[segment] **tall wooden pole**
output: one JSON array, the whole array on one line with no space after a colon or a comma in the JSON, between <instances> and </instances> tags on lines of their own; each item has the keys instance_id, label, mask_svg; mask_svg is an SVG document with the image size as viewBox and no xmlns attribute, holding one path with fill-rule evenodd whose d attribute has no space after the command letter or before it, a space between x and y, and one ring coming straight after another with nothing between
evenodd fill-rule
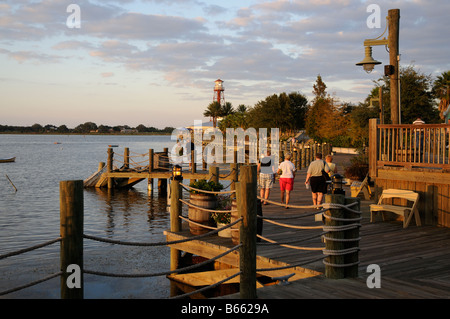
<instances>
[{"instance_id":1,"label":"tall wooden pole","mask_svg":"<svg viewBox=\"0 0 450 319\"><path fill-rule=\"evenodd\" d=\"M394 66L394 73L390 77L390 98L391 116L391 120L392 124L400 124L399 111L399 64L398 57L399 59L399 31L400 9L392 9L388 11L388 28L389 30L388 41L390 64Z\"/></svg>"},{"instance_id":2,"label":"tall wooden pole","mask_svg":"<svg viewBox=\"0 0 450 319\"><path fill-rule=\"evenodd\" d=\"M60 245L60 265L62 273L61 278L61 299L83 299L84 295L83 278L83 221L84 217L83 180L76 181L60 181L60 234L62 239ZM70 265L78 266L79 273L76 269L73 273L67 271ZM75 281L81 285L78 287L70 287Z\"/></svg>"},{"instance_id":3,"label":"tall wooden pole","mask_svg":"<svg viewBox=\"0 0 450 319\"><path fill-rule=\"evenodd\" d=\"M240 229L240 242L242 245L240 248L240 268L241 272L240 279L240 299L253 299L257 298L256 289L256 245L257 223L257 169L256 165L245 165L240 167L239 194L237 200L238 209L242 218Z\"/></svg>"}]
</instances>

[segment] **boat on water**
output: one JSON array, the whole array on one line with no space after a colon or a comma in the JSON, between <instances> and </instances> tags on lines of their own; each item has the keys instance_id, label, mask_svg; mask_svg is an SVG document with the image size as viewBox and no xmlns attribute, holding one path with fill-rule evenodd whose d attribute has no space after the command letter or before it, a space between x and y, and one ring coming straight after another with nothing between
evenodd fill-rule
<instances>
[{"instance_id":1,"label":"boat on water","mask_svg":"<svg viewBox=\"0 0 450 319\"><path fill-rule=\"evenodd\" d=\"M108 147L118 147L118 145L114 144L112 145L108 145Z\"/></svg>"},{"instance_id":2,"label":"boat on water","mask_svg":"<svg viewBox=\"0 0 450 319\"><path fill-rule=\"evenodd\" d=\"M2 163L15 162L15 159L17 158L13 157L11 158L0 158L0 163Z\"/></svg>"}]
</instances>

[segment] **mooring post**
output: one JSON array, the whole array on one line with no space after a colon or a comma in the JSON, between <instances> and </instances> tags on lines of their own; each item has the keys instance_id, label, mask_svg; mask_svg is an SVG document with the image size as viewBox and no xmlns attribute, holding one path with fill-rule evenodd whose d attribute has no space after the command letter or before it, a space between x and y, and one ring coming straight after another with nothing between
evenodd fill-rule
<instances>
[{"instance_id":1,"label":"mooring post","mask_svg":"<svg viewBox=\"0 0 450 319\"><path fill-rule=\"evenodd\" d=\"M153 191L153 179L151 175L153 171L154 159L154 153L153 149L149 149L149 159L148 172L149 176L148 179L148 183L147 188L149 193L152 193Z\"/></svg>"},{"instance_id":2,"label":"mooring post","mask_svg":"<svg viewBox=\"0 0 450 319\"><path fill-rule=\"evenodd\" d=\"M216 182L214 183L219 183L219 167L217 166L209 166L209 172L210 180Z\"/></svg>"},{"instance_id":3,"label":"mooring post","mask_svg":"<svg viewBox=\"0 0 450 319\"><path fill-rule=\"evenodd\" d=\"M355 227L351 229L345 231L344 236L346 240L354 239L353 240L345 242L345 248L348 249L355 248L355 252L348 254L344 255L344 260L345 264L350 266L345 268L345 278L354 278L358 277L359 261L359 242L360 224L356 221L349 221L344 224L355 224ZM345 197L345 205L348 205L357 202L358 204L349 208L356 211L360 211L360 203L361 199L356 197ZM344 216L349 219L356 219L362 216L361 215L350 211L345 211Z\"/></svg>"},{"instance_id":4,"label":"mooring post","mask_svg":"<svg viewBox=\"0 0 450 319\"><path fill-rule=\"evenodd\" d=\"M341 266L345 264L345 256L338 253L345 248L345 243L340 240L344 239L344 231L340 230L325 230L329 231L326 235L327 238L325 247L327 251L333 252L325 259L325 277L332 279L341 279L345 277L345 269ZM344 209L330 209L324 213L325 217L325 228L329 228L338 227L344 225L344 221L332 219L335 218L344 218ZM338 204L345 204L345 195L339 194L327 194L325 197L325 203Z\"/></svg>"},{"instance_id":5,"label":"mooring post","mask_svg":"<svg viewBox=\"0 0 450 319\"><path fill-rule=\"evenodd\" d=\"M170 232L177 232L181 231L181 220L179 217L182 212L182 206L180 200L182 197L182 190L181 186L180 181L171 179L170 188ZM179 268L179 266L181 255L181 251L174 248L170 248L170 270L175 270ZM171 291L171 296L176 296L178 292L178 289L175 284L171 281L170 287Z\"/></svg>"},{"instance_id":6,"label":"mooring post","mask_svg":"<svg viewBox=\"0 0 450 319\"><path fill-rule=\"evenodd\" d=\"M127 147L125 148L124 149L124 168L127 169L129 168L129 159L130 161L129 148Z\"/></svg>"},{"instance_id":7,"label":"mooring post","mask_svg":"<svg viewBox=\"0 0 450 319\"><path fill-rule=\"evenodd\" d=\"M60 283L61 299L83 299L84 295L83 270L83 226L84 214L83 183L82 179L75 181L60 181L60 234L61 238L60 247L60 265L62 273Z\"/></svg>"},{"instance_id":8,"label":"mooring post","mask_svg":"<svg viewBox=\"0 0 450 319\"><path fill-rule=\"evenodd\" d=\"M182 190L181 186L180 181L171 179L170 208L170 228L171 232L177 232L181 231L181 220L179 217L182 212L182 206L180 200L182 197ZM179 269L178 268L179 265L180 251L171 247L171 270Z\"/></svg>"},{"instance_id":9,"label":"mooring post","mask_svg":"<svg viewBox=\"0 0 450 319\"><path fill-rule=\"evenodd\" d=\"M113 164L113 155L114 153L112 148L108 148L107 169L108 174L110 174L112 172ZM113 187L113 178L109 177L108 177L107 181L108 185L108 189L112 189Z\"/></svg>"},{"instance_id":10,"label":"mooring post","mask_svg":"<svg viewBox=\"0 0 450 319\"><path fill-rule=\"evenodd\" d=\"M257 298L256 289L256 246L257 224L257 169L256 165L245 165L240 167L240 174L239 185L237 189L239 193L237 200L237 205L240 215L243 219L240 225L240 242L242 245L240 248L240 271L242 272L240 276L240 299L253 299Z\"/></svg>"}]
</instances>

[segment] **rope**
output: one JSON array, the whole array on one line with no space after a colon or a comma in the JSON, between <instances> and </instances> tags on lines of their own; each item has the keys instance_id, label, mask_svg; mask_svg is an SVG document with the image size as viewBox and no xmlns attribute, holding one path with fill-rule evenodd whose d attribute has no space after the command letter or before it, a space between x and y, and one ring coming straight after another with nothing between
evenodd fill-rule
<instances>
[{"instance_id":1,"label":"rope","mask_svg":"<svg viewBox=\"0 0 450 319\"><path fill-rule=\"evenodd\" d=\"M216 287L236 277L242 273L242 271L240 271L235 274L224 279L214 284L202 288L192 292L177 296L169 298L170 299L178 299L190 296L194 294L200 293L209 289L215 288Z\"/></svg>"},{"instance_id":2,"label":"rope","mask_svg":"<svg viewBox=\"0 0 450 319\"><path fill-rule=\"evenodd\" d=\"M289 245L281 244L279 245L283 247L290 248L299 250L316 251L326 249L323 247L301 247ZM260 235L258 235L256 236L262 239L271 243L272 243L279 244L274 241L264 237Z\"/></svg>"},{"instance_id":3,"label":"rope","mask_svg":"<svg viewBox=\"0 0 450 319\"><path fill-rule=\"evenodd\" d=\"M287 269L301 266L315 262L325 259L324 258L322 255L321 257L311 260L310 260L306 262L302 262L295 264L273 268L266 268L256 269L257 272L267 271L271 271Z\"/></svg>"},{"instance_id":4,"label":"rope","mask_svg":"<svg viewBox=\"0 0 450 319\"><path fill-rule=\"evenodd\" d=\"M46 277L42 279L34 281L25 285L14 288L1 292L0 291L0 296L4 295L21 290L38 284L49 280L54 278L63 274L63 272L59 272L52 275Z\"/></svg>"},{"instance_id":5,"label":"rope","mask_svg":"<svg viewBox=\"0 0 450 319\"><path fill-rule=\"evenodd\" d=\"M320 213L322 211L318 211L316 212L308 213L300 215L295 216L290 216L272 217L268 217L260 216L258 215L257 217L264 220L277 220L294 219L306 217L312 216Z\"/></svg>"},{"instance_id":6,"label":"rope","mask_svg":"<svg viewBox=\"0 0 450 319\"><path fill-rule=\"evenodd\" d=\"M242 244L239 244L229 250L210 259L200 263L190 266L170 271L164 272L145 274L114 274L105 272L101 272L89 270L84 270L84 273L95 275L111 277L137 278L150 277L169 275L174 273L185 272L189 271L193 269L201 267L221 258L230 253L240 248Z\"/></svg>"},{"instance_id":7,"label":"rope","mask_svg":"<svg viewBox=\"0 0 450 319\"><path fill-rule=\"evenodd\" d=\"M279 242L275 242L261 243L257 243L257 245L274 245L287 244L296 243L313 239L319 237L320 237L326 234L327 233L321 233L316 235L315 235L305 238L295 240Z\"/></svg>"},{"instance_id":8,"label":"rope","mask_svg":"<svg viewBox=\"0 0 450 319\"><path fill-rule=\"evenodd\" d=\"M302 206L296 205L288 205L280 203L266 199L263 198L259 196L257 196L257 198L266 202L279 206L294 208L308 209L313 208L319 208L323 206L321 205L306 205Z\"/></svg>"},{"instance_id":9,"label":"rope","mask_svg":"<svg viewBox=\"0 0 450 319\"><path fill-rule=\"evenodd\" d=\"M163 242L150 243L128 242L121 241L102 238L88 235L84 234L83 236L84 238L98 241L107 243L124 245L129 246L144 246L142 247L155 246L172 245L186 242L206 237L217 233L222 230L232 226L244 219L240 218L235 221L220 229L215 230L207 233L195 236L180 240Z\"/></svg>"},{"instance_id":10,"label":"rope","mask_svg":"<svg viewBox=\"0 0 450 319\"><path fill-rule=\"evenodd\" d=\"M360 251L360 249L356 247L351 247L353 248L349 248L340 250L329 250L325 249L323 250L323 254L329 256L340 256L353 253Z\"/></svg>"},{"instance_id":11,"label":"rope","mask_svg":"<svg viewBox=\"0 0 450 319\"><path fill-rule=\"evenodd\" d=\"M188 190L196 191L202 193L213 194L217 195L218 194L225 194L234 193L237 191L235 190L228 191L222 192L217 192L202 190L195 188L189 186L184 184L180 183L181 186Z\"/></svg>"},{"instance_id":12,"label":"rope","mask_svg":"<svg viewBox=\"0 0 450 319\"><path fill-rule=\"evenodd\" d=\"M326 232L335 232L348 230L353 229L360 227L361 227L361 224L348 224L350 225L332 226L323 226L323 230Z\"/></svg>"},{"instance_id":13,"label":"rope","mask_svg":"<svg viewBox=\"0 0 450 319\"><path fill-rule=\"evenodd\" d=\"M327 266L329 266L339 268L348 267L360 264L360 262L359 261L347 264L336 264L330 263L326 261L325 260L324 258L323 263Z\"/></svg>"},{"instance_id":14,"label":"rope","mask_svg":"<svg viewBox=\"0 0 450 319\"><path fill-rule=\"evenodd\" d=\"M288 228L299 229L308 230L321 229L324 227L322 226L300 226L292 225L281 223L276 222L272 220L266 219L267 222L280 226Z\"/></svg>"},{"instance_id":15,"label":"rope","mask_svg":"<svg viewBox=\"0 0 450 319\"><path fill-rule=\"evenodd\" d=\"M179 199L180 201L181 202L191 207L193 207L200 210L208 212L219 213L227 213L236 212L239 210L213 210L198 206L186 201Z\"/></svg>"},{"instance_id":16,"label":"rope","mask_svg":"<svg viewBox=\"0 0 450 319\"><path fill-rule=\"evenodd\" d=\"M5 258L17 255L24 253L40 248L50 245L56 242L61 241L62 238L60 237L53 240L40 244L27 248L12 252L2 255L0 255L0 260Z\"/></svg>"}]
</instances>

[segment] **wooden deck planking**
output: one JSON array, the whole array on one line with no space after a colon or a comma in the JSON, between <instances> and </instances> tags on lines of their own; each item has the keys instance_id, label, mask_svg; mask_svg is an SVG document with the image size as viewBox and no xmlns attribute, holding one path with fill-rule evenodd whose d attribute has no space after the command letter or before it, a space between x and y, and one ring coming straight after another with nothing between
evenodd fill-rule
<instances>
[{"instance_id":1,"label":"wooden deck planking","mask_svg":"<svg viewBox=\"0 0 450 319\"><path fill-rule=\"evenodd\" d=\"M450 238L450 229L432 226L417 227L413 220L408 228L402 229L402 221L384 222L380 219L370 224L369 205L374 202L361 199L361 208L363 215L359 257L360 261L359 278L335 280L328 279L321 275L296 281L286 286L271 286L258 289L258 298L269 299L287 299L306 298L311 299L334 298L362 298L369 299L374 298L389 299L406 298L423 299L450 298ZM257 255L291 264L320 257L323 252L295 250L283 247L258 245ZM262 235L276 241L291 240L298 237L305 238L321 232L320 230L298 230L286 229L264 222ZM297 172L290 204L295 205L312 205L310 192L305 189L304 184L306 169ZM263 216L297 215L302 212L311 212L311 209L287 209L271 204L263 207ZM381 269L381 288L368 289L366 282L370 273L365 272L369 264L378 264ZM321 222L315 222L313 216L300 219L279 220L277 222L306 225L321 225ZM321 260L302 267L324 273L324 266ZM323 245L319 238L292 245L317 247ZM346 155L336 155L335 159L341 172L343 171L343 164L350 158ZM279 201L279 186L277 182L271 192L269 200ZM223 298L239 298L239 295L230 295ZM351 196L349 187L345 187L347 196Z\"/></svg>"}]
</instances>

